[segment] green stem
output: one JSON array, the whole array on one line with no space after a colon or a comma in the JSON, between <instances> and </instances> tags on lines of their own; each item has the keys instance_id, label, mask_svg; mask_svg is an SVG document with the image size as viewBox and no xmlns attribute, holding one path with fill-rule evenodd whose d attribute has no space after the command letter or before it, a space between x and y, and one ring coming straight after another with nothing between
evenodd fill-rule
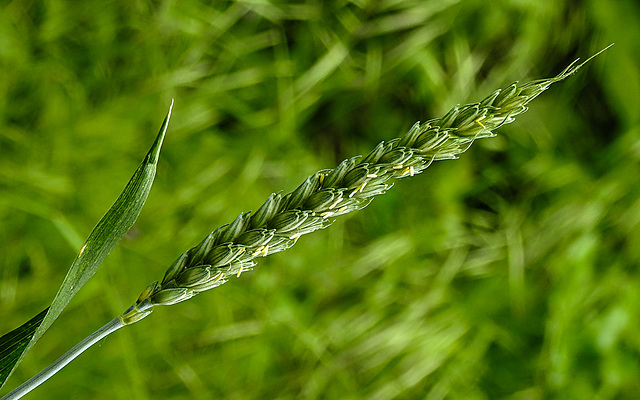
<instances>
[{"instance_id":1,"label":"green stem","mask_svg":"<svg viewBox=\"0 0 640 400\"><path fill-rule=\"evenodd\" d=\"M47 380L87 349L97 342L125 325L121 321L119 316L103 326L87 337L46 368L0 399L1 400L12 400L19 399Z\"/></svg>"}]
</instances>

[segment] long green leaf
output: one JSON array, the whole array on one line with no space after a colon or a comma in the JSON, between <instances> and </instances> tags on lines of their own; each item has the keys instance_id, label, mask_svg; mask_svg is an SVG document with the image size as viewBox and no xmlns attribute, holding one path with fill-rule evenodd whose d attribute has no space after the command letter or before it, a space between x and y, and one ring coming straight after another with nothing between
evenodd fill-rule
<instances>
[{"instance_id":1,"label":"long green leaf","mask_svg":"<svg viewBox=\"0 0 640 400\"><path fill-rule=\"evenodd\" d=\"M3 383L7 380L11 373L14 366L18 363L21 356L31 341L36 330L40 326L48 311L49 307L35 316L23 325L4 335L0 339L0 378Z\"/></svg>"},{"instance_id":2,"label":"long green leaf","mask_svg":"<svg viewBox=\"0 0 640 400\"><path fill-rule=\"evenodd\" d=\"M93 275L104 260L135 222L146 200L154 180L160 151L168 125L173 104L172 102L168 113L152 146L142 162L116 201L93 229L69 270L50 307L39 314L18 328L0 337L0 388L4 385L24 356L35 343L55 321L69 302L81 288Z\"/></svg>"}]
</instances>

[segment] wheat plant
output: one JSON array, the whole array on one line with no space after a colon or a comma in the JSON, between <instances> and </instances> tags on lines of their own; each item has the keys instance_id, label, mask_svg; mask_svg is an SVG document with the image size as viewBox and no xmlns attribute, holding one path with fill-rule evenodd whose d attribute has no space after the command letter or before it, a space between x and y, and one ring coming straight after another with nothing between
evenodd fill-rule
<instances>
[{"instance_id":1,"label":"wheat plant","mask_svg":"<svg viewBox=\"0 0 640 400\"><path fill-rule=\"evenodd\" d=\"M149 315L156 306L171 305L187 300L200 293L219 286L253 268L257 259L286 250L293 246L301 236L330 226L336 217L364 208L377 196L383 194L391 188L395 180L417 175L430 166L433 161L455 159L469 148L475 140L495 136L493 131L505 124L513 122L516 116L526 111L529 103L553 84L570 76L607 47L580 64L576 60L557 76L521 84L515 83L495 91L479 102L455 107L441 118L415 123L403 137L381 142L367 155L346 159L333 169L322 170L310 176L292 192L287 194L273 193L256 212L241 213L232 223L219 227L208 235L201 243L185 252L169 267L161 281L155 281L146 288L130 308L89 336L47 368L5 396L2 400L18 399L48 379L94 343L121 328L139 321Z\"/></svg>"}]
</instances>

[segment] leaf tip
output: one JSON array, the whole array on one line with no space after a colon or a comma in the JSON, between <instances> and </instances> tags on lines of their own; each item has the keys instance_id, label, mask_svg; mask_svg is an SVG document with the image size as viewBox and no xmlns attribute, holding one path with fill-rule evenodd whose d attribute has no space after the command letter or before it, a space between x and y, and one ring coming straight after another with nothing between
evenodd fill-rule
<instances>
[{"instance_id":1,"label":"leaf tip","mask_svg":"<svg viewBox=\"0 0 640 400\"><path fill-rule=\"evenodd\" d=\"M170 105L168 112L162 124L159 132L147 156L147 164L156 164L158 160L163 141L168 127L169 121L171 117L172 110L174 103L174 99L172 99Z\"/></svg>"}]
</instances>

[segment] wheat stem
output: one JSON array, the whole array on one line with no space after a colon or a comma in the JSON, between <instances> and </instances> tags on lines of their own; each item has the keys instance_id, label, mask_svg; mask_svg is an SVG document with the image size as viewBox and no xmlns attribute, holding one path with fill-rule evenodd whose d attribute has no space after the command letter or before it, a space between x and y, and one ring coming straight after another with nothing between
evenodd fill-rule
<instances>
[{"instance_id":1,"label":"wheat stem","mask_svg":"<svg viewBox=\"0 0 640 400\"><path fill-rule=\"evenodd\" d=\"M47 380L87 349L100 340L124 326L119 318L115 318L103 326L87 337L46 368L34 376L0 399L1 400L14 400L19 399L32 390Z\"/></svg>"}]
</instances>

